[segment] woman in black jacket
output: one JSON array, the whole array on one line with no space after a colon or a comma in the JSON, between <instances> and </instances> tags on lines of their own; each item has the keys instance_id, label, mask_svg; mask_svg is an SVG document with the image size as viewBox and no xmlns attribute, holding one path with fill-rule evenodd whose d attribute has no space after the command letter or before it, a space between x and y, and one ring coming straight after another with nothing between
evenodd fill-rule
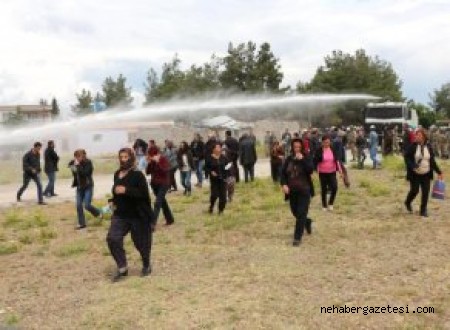
<instances>
[{"instance_id":1,"label":"woman in black jacket","mask_svg":"<svg viewBox=\"0 0 450 330\"><path fill-rule=\"evenodd\" d=\"M180 179L181 183L184 188L184 195L191 195L191 172L194 168L194 163L192 153L189 146L186 141L182 141L177 153L177 159L178 167L180 170Z\"/></svg>"},{"instance_id":2,"label":"woman in black jacket","mask_svg":"<svg viewBox=\"0 0 450 330\"><path fill-rule=\"evenodd\" d=\"M302 238L304 229L306 228L307 233L311 234L311 220L307 217L311 198L314 194L313 183L312 185L311 175L313 171L313 163L310 157L304 153L302 140L298 139L293 139L291 142L291 155L288 156L283 164L281 176L281 184L284 194L288 195L291 211L296 220L296 224L294 234L293 246L299 246Z\"/></svg>"},{"instance_id":3,"label":"woman in black jacket","mask_svg":"<svg viewBox=\"0 0 450 330\"><path fill-rule=\"evenodd\" d=\"M114 177L114 182L112 190L113 197L109 201L113 211L110 227L107 236L107 242L111 253L117 265L118 270L112 281L117 281L128 275L128 269L126 255L123 247L124 237L130 232L134 244L141 256L143 265L141 275L148 276L151 272L150 255L152 240L152 233L155 223L155 219L152 208L147 181L143 173L136 168L136 158L134 152L131 148L123 148L119 152L120 169L115 172Z\"/></svg>"},{"instance_id":4,"label":"woman in black jacket","mask_svg":"<svg viewBox=\"0 0 450 330\"><path fill-rule=\"evenodd\" d=\"M430 145L426 134L423 129L419 129L416 133L416 141L407 148L404 156L407 167L407 179L410 183L410 189L404 203L408 212L412 213L412 202L418 194L420 188L422 192L420 210L420 215L423 217L428 217L427 206L429 197L431 182L433 178L433 172L437 172L439 180L443 180L443 175L435 160L434 152Z\"/></svg>"},{"instance_id":5,"label":"woman in black jacket","mask_svg":"<svg viewBox=\"0 0 450 330\"><path fill-rule=\"evenodd\" d=\"M220 143L216 142L213 148L210 156L206 158L205 170L207 170L210 175L210 202L209 213L212 214L216 200L219 199L218 211L221 215L224 210L226 205L227 183L228 172L227 171L227 165L229 161L222 153L222 148Z\"/></svg>"}]
</instances>

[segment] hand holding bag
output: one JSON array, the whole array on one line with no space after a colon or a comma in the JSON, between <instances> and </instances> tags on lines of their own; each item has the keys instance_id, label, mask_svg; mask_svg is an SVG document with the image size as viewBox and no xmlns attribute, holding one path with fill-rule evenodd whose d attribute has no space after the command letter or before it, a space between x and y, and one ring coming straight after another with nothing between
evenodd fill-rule
<instances>
[{"instance_id":1,"label":"hand holding bag","mask_svg":"<svg viewBox=\"0 0 450 330\"><path fill-rule=\"evenodd\" d=\"M444 200L445 196L445 185L444 181L440 180L436 180L434 183L432 191L432 198L437 199Z\"/></svg>"}]
</instances>

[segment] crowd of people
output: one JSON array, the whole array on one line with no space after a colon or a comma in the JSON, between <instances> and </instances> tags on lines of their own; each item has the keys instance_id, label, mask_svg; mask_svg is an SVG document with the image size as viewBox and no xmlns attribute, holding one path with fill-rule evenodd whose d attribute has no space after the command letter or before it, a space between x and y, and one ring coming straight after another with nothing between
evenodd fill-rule
<instances>
[{"instance_id":1,"label":"crowd of people","mask_svg":"<svg viewBox=\"0 0 450 330\"><path fill-rule=\"evenodd\" d=\"M152 236L162 209L165 225L169 226L175 223L175 217L167 199L167 194L178 190L177 171L184 196L190 196L194 192L190 174L195 173L197 180L195 188L202 189L205 180L209 180L210 193L208 213L213 214L217 204L218 215L223 214L227 204L233 201L235 185L241 181L240 170L242 166L244 183L252 182L255 177L255 165L257 161L256 139L253 134L245 133L238 139L232 136L232 131L227 131L223 140L211 132L204 143L201 134L196 134L192 142L182 141L177 149L171 140L166 140L163 147L158 146L154 140L137 139L131 148L120 149L118 156L119 169L114 173L114 182L108 208L98 208L92 205L94 185L94 166L84 149L75 150L73 158L68 165L73 175L73 186L76 190L76 208L78 220L77 230L86 228L85 209L95 217L103 217L105 212L112 212L111 224L107 237L107 242L118 269L112 280L120 280L128 274L127 260L123 246L123 239L130 232L133 241L142 258L142 277L151 274L150 256ZM338 175L346 187L350 185L346 168L347 154L351 155L350 162L357 162L356 168L363 169L368 149L373 169L380 169L380 163L377 157L379 146L384 156L396 152L403 153L410 189L404 202L406 210L412 214L412 203L421 189L420 216L428 217L427 207L433 173L437 173L439 180L444 178L435 158L444 154L436 151L432 137L435 132L433 128L428 132L422 128L414 129L404 126L402 140L394 139L398 135L393 128L386 128L381 144L379 135L373 125L366 134L363 128L350 126L346 128L312 129L291 133L286 129L279 140L269 130L264 140L266 156L270 158L270 169L273 182L279 184L296 222L294 233L293 246L300 246L305 229L309 235L312 231L312 221L308 216L310 201L315 194L312 176L317 171L320 184L322 208L324 212L332 212L338 191ZM43 191L40 176L41 169L40 158L42 145L39 141L23 156L23 184L17 193L17 201L21 202L21 196L31 180L37 184L38 204L45 205L44 197L51 198L55 195L55 183L59 160L54 141L49 141L44 154L44 170L48 178L48 184ZM150 203L150 187L154 195L154 204Z\"/></svg>"}]
</instances>

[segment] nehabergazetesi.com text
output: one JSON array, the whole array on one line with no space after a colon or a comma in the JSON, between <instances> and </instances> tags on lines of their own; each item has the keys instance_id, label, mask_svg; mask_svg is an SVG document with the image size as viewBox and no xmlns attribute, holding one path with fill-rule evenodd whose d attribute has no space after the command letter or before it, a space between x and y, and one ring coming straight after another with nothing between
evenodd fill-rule
<instances>
[{"instance_id":1,"label":"nehabergazetesi.com text","mask_svg":"<svg viewBox=\"0 0 450 330\"><path fill-rule=\"evenodd\" d=\"M374 314L406 314L410 313L427 314L433 314L435 311L433 307L423 307L409 308L408 305L403 307L393 307L389 305L385 306L357 306L337 306L333 305L328 307L321 307L321 314L357 314L362 313L363 315Z\"/></svg>"}]
</instances>

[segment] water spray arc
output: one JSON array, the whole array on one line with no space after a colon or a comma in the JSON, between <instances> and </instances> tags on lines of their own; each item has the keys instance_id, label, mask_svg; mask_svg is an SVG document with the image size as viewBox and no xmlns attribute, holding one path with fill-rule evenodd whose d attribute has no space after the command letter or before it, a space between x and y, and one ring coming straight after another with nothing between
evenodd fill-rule
<instances>
[{"instance_id":1,"label":"water spray arc","mask_svg":"<svg viewBox=\"0 0 450 330\"><path fill-rule=\"evenodd\" d=\"M265 95L241 96L187 99L157 103L149 106L130 110L118 109L113 109L99 113L64 121L59 121L45 124L28 126L0 132L0 145L9 145L13 143L23 143L36 140L42 140L64 134L69 134L100 127L106 124L117 124L139 120L157 119L172 119L177 116L193 114L208 116L211 112L217 112L229 114L245 111L257 111L269 115L272 109L284 109L288 111L294 110L302 113L302 106L335 104L352 100L374 100L379 98L374 96L365 94L316 94L309 95L269 96Z\"/></svg>"}]
</instances>

